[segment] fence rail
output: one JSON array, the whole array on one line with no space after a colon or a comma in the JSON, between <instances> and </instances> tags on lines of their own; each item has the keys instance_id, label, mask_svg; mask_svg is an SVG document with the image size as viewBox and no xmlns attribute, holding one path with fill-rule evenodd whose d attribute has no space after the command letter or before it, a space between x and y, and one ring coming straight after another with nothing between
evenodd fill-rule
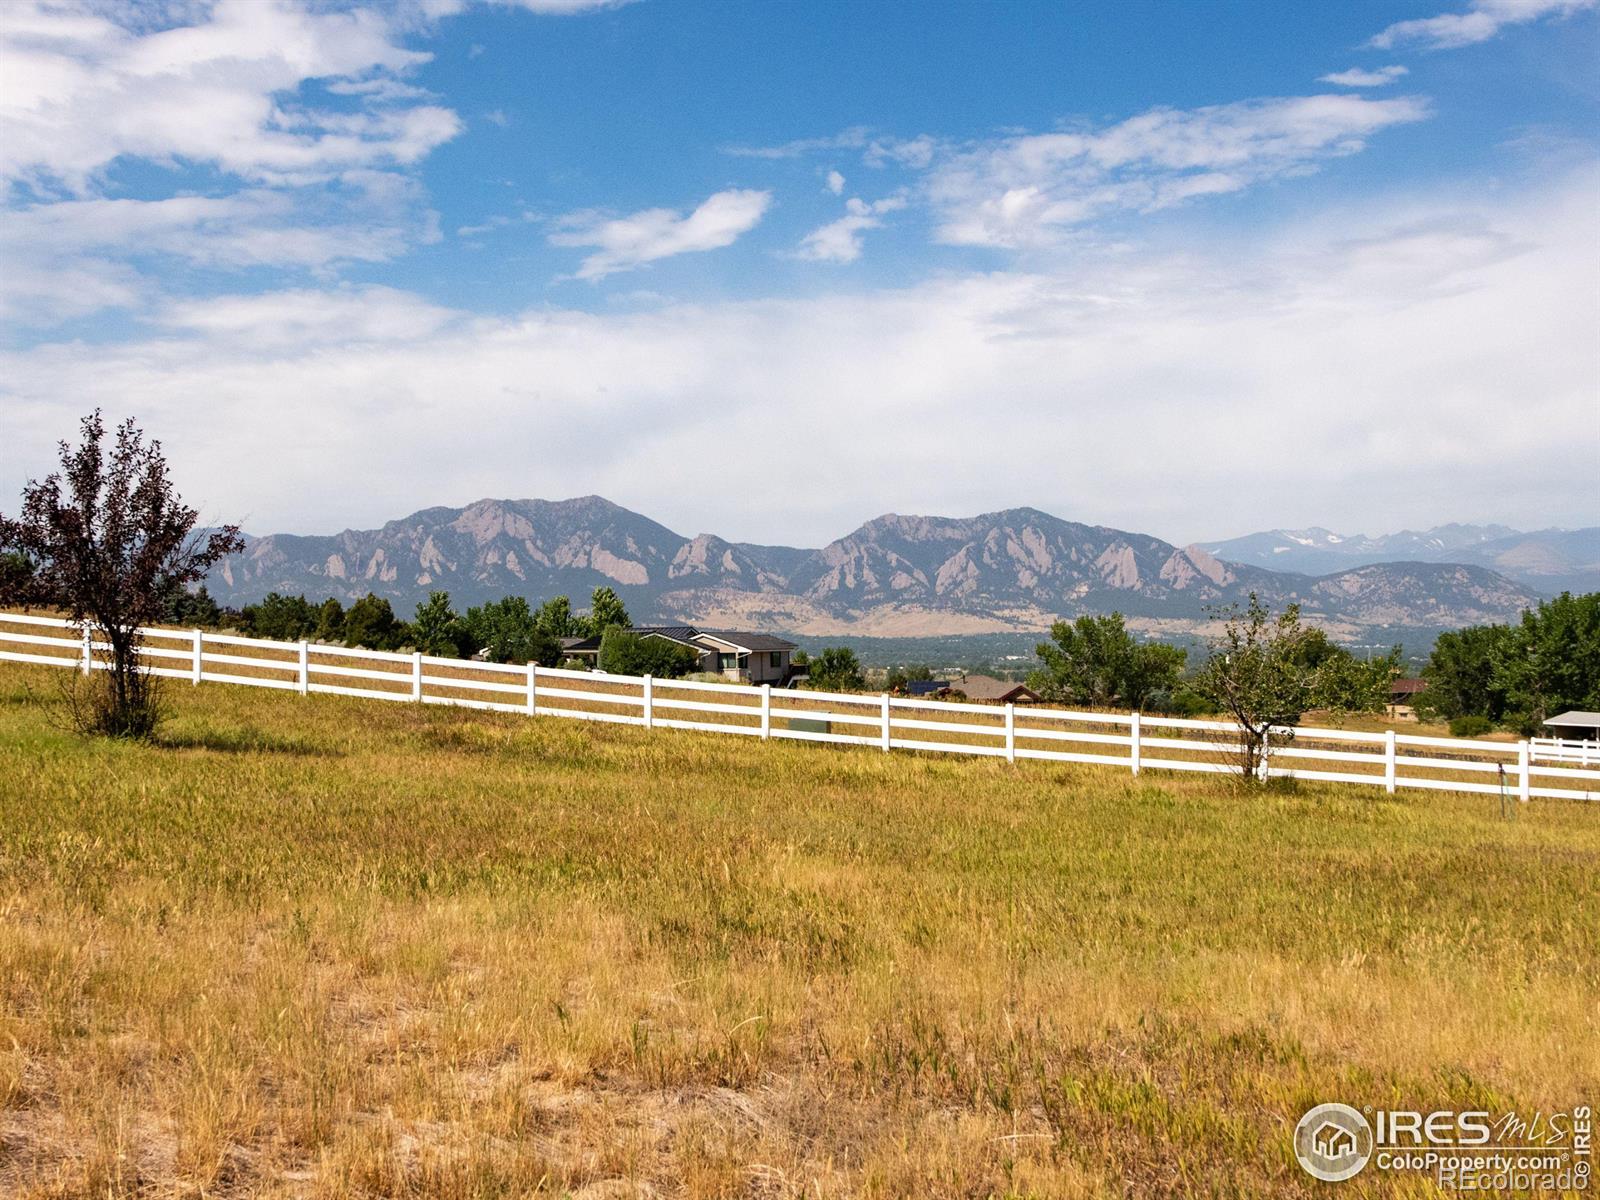
<instances>
[{"instance_id":1,"label":"fence rail","mask_svg":"<svg viewBox=\"0 0 1600 1200\"><path fill-rule=\"evenodd\" d=\"M1600 741L1590 740L1536 737L1529 740L1533 761L1575 763L1581 767L1588 767L1591 763L1600 766Z\"/></svg>"},{"instance_id":2,"label":"fence rail","mask_svg":"<svg viewBox=\"0 0 1600 1200\"><path fill-rule=\"evenodd\" d=\"M141 652L150 673L164 678L373 699L737 735L911 751L1088 764L1139 773L1148 770L1226 773L1238 771L1240 731L1231 722L1011 705L1000 706L665 679L484 662L148 627ZM1263 776L1370 785L1392 794L1402 788L1579 800L1600 800L1600 769L1550 754L1547 742L1503 742L1303 727L1271 731ZM109 644L65 619L0 611L0 660L92 671L106 669Z\"/></svg>"}]
</instances>

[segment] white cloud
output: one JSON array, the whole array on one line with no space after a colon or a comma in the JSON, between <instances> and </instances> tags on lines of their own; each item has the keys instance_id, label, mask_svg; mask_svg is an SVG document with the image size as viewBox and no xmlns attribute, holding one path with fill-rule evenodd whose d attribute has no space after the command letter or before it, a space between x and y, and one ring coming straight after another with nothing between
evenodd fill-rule
<instances>
[{"instance_id":1,"label":"white cloud","mask_svg":"<svg viewBox=\"0 0 1600 1200\"><path fill-rule=\"evenodd\" d=\"M593 280L670 256L725 247L758 224L771 202L770 191L731 189L712 195L686 216L667 208L643 210L617 219L591 212L577 212L558 220L559 230L548 237L552 245L596 248L596 252L582 262L575 277Z\"/></svg>"},{"instance_id":2,"label":"white cloud","mask_svg":"<svg viewBox=\"0 0 1600 1200\"><path fill-rule=\"evenodd\" d=\"M911 288L603 313L538 309L510 319L471 319L392 292L292 293L174 310L160 336L107 345L63 344L0 355L0 409L7 414L0 497L51 467L53 445L90 406L136 416L167 444L182 491L212 519L242 519L254 530L328 531L487 495L608 495L684 531L813 545L880 511L970 513L1026 502L1066 516L1185 540L1283 524L1378 529L1490 518L1528 527L1593 522L1597 373L1592 332L1600 321L1600 220L1592 203L1600 172L1592 167L1522 197L1483 189L1422 202L1386 197L1276 230L1258 227L1236 245L1082 255L1055 272L949 275ZM773 471L819 437L829 430L828 454L808 457L802 486L773 486ZM309 349L299 341L297 310L324 335Z\"/></svg>"},{"instance_id":3,"label":"white cloud","mask_svg":"<svg viewBox=\"0 0 1600 1200\"><path fill-rule=\"evenodd\" d=\"M826 178L827 190L836 196L841 195L845 186L846 179L838 170L830 170Z\"/></svg>"},{"instance_id":4,"label":"white cloud","mask_svg":"<svg viewBox=\"0 0 1600 1200\"><path fill-rule=\"evenodd\" d=\"M856 261L861 254L861 235L864 231L881 227L881 214L906 208L906 197L898 194L869 204L858 198L852 198L846 202L846 215L813 231L803 239L797 257L818 261L845 263Z\"/></svg>"},{"instance_id":5,"label":"white cloud","mask_svg":"<svg viewBox=\"0 0 1600 1200\"><path fill-rule=\"evenodd\" d=\"M1354 68L1321 76L1318 81L1351 88L1365 88L1385 86L1396 81L1408 73L1408 69L1400 65L1391 65L1375 69Z\"/></svg>"},{"instance_id":6,"label":"white cloud","mask_svg":"<svg viewBox=\"0 0 1600 1200\"><path fill-rule=\"evenodd\" d=\"M772 146L732 146L723 148L725 153L736 156L778 160L804 157L813 154L843 150L859 151L866 165L876 167L899 165L920 170L929 165L942 143L927 134L906 140L890 136L875 136L867 126L855 126L829 136L798 139Z\"/></svg>"},{"instance_id":7,"label":"white cloud","mask_svg":"<svg viewBox=\"0 0 1600 1200\"><path fill-rule=\"evenodd\" d=\"M484 7L517 8L541 15L568 16L605 9L623 7L635 0L477 0ZM435 19L457 14L467 9L472 0L420 0L421 9L428 18Z\"/></svg>"},{"instance_id":8,"label":"white cloud","mask_svg":"<svg viewBox=\"0 0 1600 1200\"><path fill-rule=\"evenodd\" d=\"M139 33L83 9L19 0L0 23L0 56L7 62L0 81L0 178L83 193L96 175L121 156L205 164L253 180L288 182L322 179L348 169L413 163L462 128L454 112L432 104L397 104L393 76L431 57L400 46L382 16L371 10L312 11L285 0L221 0L198 21ZM356 110L317 109L294 99L303 84L317 79L371 84Z\"/></svg>"},{"instance_id":9,"label":"white cloud","mask_svg":"<svg viewBox=\"0 0 1600 1200\"><path fill-rule=\"evenodd\" d=\"M1313 169L1324 159L1358 152L1372 134L1391 126L1423 119L1428 111L1425 101L1412 97L1375 100L1359 96L1331 95L1255 100L1189 110L1155 109L1099 130L1022 135L961 150L934 163L927 191L942 219L938 236L947 243L1012 247L1048 244L1066 228L1118 210L1151 211L1173 206L1193 197L1239 191L1257 182Z\"/></svg>"},{"instance_id":10,"label":"white cloud","mask_svg":"<svg viewBox=\"0 0 1600 1200\"><path fill-rule=\"evenodd\" d=\"M1509 25L1525 24L1548 17L1563 17L1595 7L1597 0L1475 0L1466 11L1404 21L1389 25L1369 42L1374 48L1389 49L1399 45L1417 45L1426 49L1452 49L1488 41Z\"/></svg>"},{"instance_id":11,"label":"white cloud","mask_svg":"<svg viewBox=\"0 0 1600 1200\"><path fill-rule=\"evenodd\" d=\"M870 166L879 167L895 164L918 170L926 169L941 148L941 142L928 135L921 135L912 139L875 139L864 148L863 161Z\"/></svg>"},{"instance_id":12,"label":"white cloud","mask_svg":"<svg viewBox=\"0 0 1600 1200\"><path fill-rule=\"evenodd\" d=\"M0 226L0 316L35 325L111 307L136 308L150 300L158 285L127 264L165 255L209 268L236 269L267 267L324 271L341 263L386 261L413 244L437 239L434 216L420 207L414 184L384 172L356 173L328 188L288 190L254 187L219 196L177 196L159 200L81 199L10 210Z\"/></svg>"},{"instance_id":13,"label":"white cloud","mask_svg":"<svg viewBox=\"0 0 1600 1200\"><path fill-rule=\"evenodd\" d=\"M869 131L865 126L849 128L836 135L822 137L798 139L772 146L729 146L724 149L725 153L738 157L749 157L775 160L801 157L821 151L864 149L869 143Z\"/></svg>"},{"instance_id":14,"label":"white cloud","mask_svg":"<svg viewBox=\"0 0 1600 1200\"><path fill-rule=\"evenodd\" d=\"M322 271L339 262L382 260L438 235L410 167L462 127L456 115L400 76L430 57L400 46L393 13L314 6L287 0L220 0L216 4L137 7L15 0L0 22L0 185L9 184L10 198L0 242L6 268L0 281L0 305L15 318L35 321L145 303L157 286L129 266L165 254L214 268L283 267ZM127 158L167 168L170 194L116 199L102 198L108 169ZM308 83L338 99L323 104L308 99Z\"/></svg>"},{"instance_id":15,"label":"white cloud","mask_svg":"<svg viewBox=\"0 0 1600 1200\"><path fill-rule=\"evenodd\" d=\"M459 315L409 293L385 287L371 286L327 291L304 289L245 296L225 296L172 303L158 315L159 324L204 335L215 342L241 344L253 352L266 347L307 347L323 345L407 341L433 335Z\"/></svg>"}]
</instances>

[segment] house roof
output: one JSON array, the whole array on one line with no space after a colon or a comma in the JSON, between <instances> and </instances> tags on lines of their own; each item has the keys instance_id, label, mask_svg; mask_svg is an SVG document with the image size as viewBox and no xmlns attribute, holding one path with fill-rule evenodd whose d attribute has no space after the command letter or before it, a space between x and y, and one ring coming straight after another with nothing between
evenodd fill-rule
<instances>
[{"instance_id":1,"label":"house roof","mask_svg":"<svg viewBox=\"0 0 1600 1200\"><path fill-rule=\"evenodd\" d=\"M950 689L962 692L972 700L1007 702L1021 699L1038 702L1039 695L1024 684L979 674L969 674L953 677L949 682Z\"/></svg>"},{"instance_id":2,"label":"house roof","mask_svg":"<svg viewBox=\"0 0 1600 1200\"><path fill-rule=\"evenodd\" d=\"M1416 694L1425 690L1427 685L1425 680L1418 678L1396 678L1391 682L1390 689L1391 694Z\"/></svg>"},{"instance_id":3,"label":"house roof","mask_svg":"<svg viewBox=\"0 0 1600 1200\"><path fill-rule=\"evenodd\" d=\"M791 651L797 648L796 644L787 640L773 635L740 631L714 630L701 630L701 635L730 645L742 650L755 652L774 651Z\"/></svg>"},{"instance_id":4,"label":"house roof","mask_svg":"<svg viewBox=\"0 0 1600 1200\"><path fill-rule=\"evenodd\" d=\"M657 636L699 649L705 649L701 639L709 639L743 652L790 651L797 649L796 644L773 635L738 631L702 630L686 625L634 626L627 631L640 636ZM597 651L602 638L596 635L586 638L561 638L562 648L567 651Z\"/></svg>"},{"instance_id":5,"label":"house roof","mask_svg":"<svg viewBox=\"0 0 1600 1200\"><path fill-rule=\"evenodd\" d=\"M1543 723L1548 726L1590 728L1600 728L1600 712L1572 710L1565 713L1547 719Z\"/></svg>"},{"instance_id":6,"label":"house roof","mask_svg":"<svg viewBox=\"0 0 1600 1200\"><path fill-rule=\"evenodd\" d=\"M695 646L693 640L700 632L693 627L685 625L675 626L637 626L630 628L629 632L642 636L657 636L687 645Z\"/></svg>"}]
</instances>

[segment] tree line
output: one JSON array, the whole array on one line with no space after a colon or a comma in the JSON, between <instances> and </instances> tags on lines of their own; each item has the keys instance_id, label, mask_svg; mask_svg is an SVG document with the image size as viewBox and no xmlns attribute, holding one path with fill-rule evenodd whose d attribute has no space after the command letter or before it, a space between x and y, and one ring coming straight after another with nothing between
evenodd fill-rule
<instances>
[{"instance_id":1,"label":"tree line","mask_svg":"<svg viewBox=\"0 0 1600 1200\"><path fill-rule=\"evenodd\" d=\"M1139 642L1128 629L1120 612L1054 623L1050 640L1036 647L1042 667L1029 676L1028 685L1047 701L1091 708L1115 708L1175 715L1196 715L1230 710L1237 697L1243 672L1255 672L1258 691L1269 686L1281 693L1273 708L1322 709L1343 713L1381 712L1388 702L1391 682L1400 672L1400 647L1378 656L1360 657L1333 642L1322 629L1303 624L1297 604L1274 616L1252 592L1247 605L1217 611L1224 627L1205 660L1190 671L1188 650L1159 642Z\"/></svg>"},{"instance_id":2,"label":"tree line","mask_svg":"<svg viewBox=\"0 0 1600 1200\"><path fill-rule=\"evenodd\" d=\"M1479 625L1439 634L1422 676L1427 685L1416 701L1421 714L1449 721L1453 733L1468 737L1501 726L1526 734L1536 733L1547 718L1569 710L1600 711L1600 593L1577 595L1566 592L1525 612L1517 623Z\"/></svg>"},{"instance_id":3,"label":"tree line","mask_svg":"<svg viewBox=\"0 0 1600 1200\"><path fill-rule=\"evenodd\" d=\"M468 658L475 656L494 662L534 662L551 667L562 661L562 639L611 636L616 647L615 633L624 632L633 624L623 602L613 589L603 585L592 592L588 612L575 611L569 596L556 595L534 608L524 596L509 596L457 612L447 591L435 591L418 604L410 621L399 618L388 599L369 592L346 608L336 597L315 604L305 596L270 593L259 602L233 609L219 606L203 585L194 591L178 588L169 593L162 616L166 622L188 627L234 629L245 635L276 641L309 641L387 651L410 649L438 657Z\"/></svg>"},{"instance_id":4,"label":"tree line","mask_svg":"<svg viewBox=\"0 0 1600 1200\"><path fill-rule=\"evenodd\" d=\"M315 604L302 595L268 594L262 601L235 609L221 608L203 586L194 591L178 589L169 597L164 617L169 623L199 628L231 628L249 636L282 641L309 641L388 651L411 649L436 657L473 658L499 663L588 666L565 657L563 639L600 637L596 664L603 672L677 679L696 670L700 656L694 649L672 641L631 632L632 621L623 601L609 585L593 590L588 612L575 611L567 595L551 597L535 608L522 596L509 596L457 612L447 591L435 591L417 605L411 621L400 620L387 599L370 593L345 608L336 597Z\"/></svg>"}]
</instances>

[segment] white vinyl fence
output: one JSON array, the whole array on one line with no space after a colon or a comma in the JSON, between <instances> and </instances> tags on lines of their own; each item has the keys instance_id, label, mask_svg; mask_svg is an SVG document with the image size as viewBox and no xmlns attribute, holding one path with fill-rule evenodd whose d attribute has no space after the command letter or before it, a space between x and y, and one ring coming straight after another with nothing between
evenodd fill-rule
<instances>
[{"instance_id":1,"label":"white vinyl fence","mask_svg":"<svg viewBox=\"0 0 1600 1200\"><path fill-rule=\"evenodd\" d=\"M1078 763L1132 771L1157 770L1228 773L1238 770L1238 727L1221 721L805 691L501 664L149 627L142 652L152 673L164 678L356 697L739 735L913 751ZM1600 770L1534 755L1529 744L1303 727L1273 731L1263 774L1270 777L1371 785L1393 793L1402 788L1582 800L1600 799ZM0 660L73 668L84 673L103 668L108 645L63 619L0 612Z\"/></svg>"}]
</instances>

